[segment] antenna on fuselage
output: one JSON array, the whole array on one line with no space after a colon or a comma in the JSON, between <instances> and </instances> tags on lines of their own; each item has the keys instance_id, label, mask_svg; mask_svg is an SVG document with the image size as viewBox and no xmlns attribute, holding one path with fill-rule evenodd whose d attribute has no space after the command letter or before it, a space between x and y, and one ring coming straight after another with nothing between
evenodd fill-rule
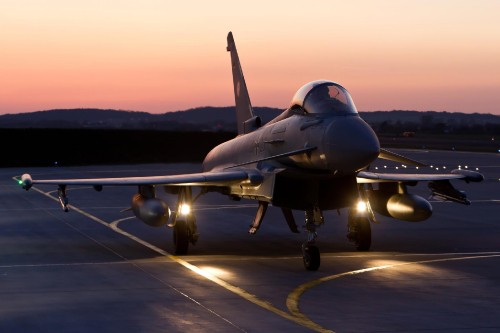
<instances>
[{"instance_id":1,"label":"antenna on fuselage","mask_svg":"<svg viewBox=\"0 0 500 333\"><path fill-rule=\"evenodd\" d=\"M232 32L229 32L227 39L227 51L230 52L231 58L233 81L234 87L235 103L237 120L238 134L247 133L260 126L260 118L254 116L254 115L243 73L233 37ZM254 118L256 123L254 126L247 121Z\"/></svg>"}]
</instances>

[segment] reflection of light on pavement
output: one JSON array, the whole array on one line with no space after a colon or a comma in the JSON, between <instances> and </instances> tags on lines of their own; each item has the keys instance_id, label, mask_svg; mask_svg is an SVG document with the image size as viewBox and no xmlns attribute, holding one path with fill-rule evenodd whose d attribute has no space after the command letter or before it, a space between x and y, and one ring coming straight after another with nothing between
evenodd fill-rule
<instances>
[{"instance_id":1,"label":"reflection of light on pavement","mask_svg":"<svg viewBox=\"0 0 500 333\"><path fill-rule=\"evenodd\" d=\"M300 319L304 324L309 323L311 328L315 323L299 309L299 302L302 295L309 290L323 283L335 280L341 278L350 277L364 274L365 273L386 271L390 276L387 280L388 285L396 287L405 282L419 281L423 278L428 278L431 272L439 274L438 279L448 283L450 277L454 278L452 271L437 267L426 267L427 264L445 262L493 258L500 257L500 252L491 252L491 254L477 255L444 258L415 261L383 260L370 260L368 263L370 267L323 277L318 279L309 281L295 288L288 296L286 300L286 305L288 309L293 316ZM328 331L317 323L319 332ZM375 278L371 275L370 280L376 279L379 284L381 278ZM466 253L462 254L457 253L452 255L466 255ZM400 276L399 283L395 278ZM445 272L449 272L450 276L446 276ZM434 276L433 280L437 280ZM432 285L436 285L434 281Z\"/></svg>"},{"instance_id":2,"label":"reflection of light on pavement","mask_svg":"<svg viewBox=\"0 0 500 333\"><path fill-rule=\"evenodd\" d=\"M227 270L220 268L212 266L199 266L200 269L214 276L216 276L220 278L228 278L233 276L233 273Z\"/></svg>"},{"instance_id":3,"label":"reflection of light on pavement","mask_svg":"<svg viewBox=\"0 0 500 333\"><path fill-rule=\"evenodd\" d=\"M387 267L392 269L377 270L377 275L369 278L371 280L376 280L378 284L383 284L387 287L406 287L414 281L419 281L431 279L433 280L440 279L451 279L455 276L453 271L434 266L428 265L421 263L416 263L409 265L407 262L395 260L370 260L366 263L371 267Z\"/></svg>"}]
</instances>

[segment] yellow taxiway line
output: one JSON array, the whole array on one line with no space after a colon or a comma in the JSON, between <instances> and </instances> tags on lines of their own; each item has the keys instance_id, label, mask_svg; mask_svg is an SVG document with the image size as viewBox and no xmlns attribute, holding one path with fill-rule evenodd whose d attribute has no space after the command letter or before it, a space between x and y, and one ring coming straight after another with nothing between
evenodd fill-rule
<instances>
[{"instance_id":1,"label":"yellow taxiway line","mask_svg":"<svg viewBox=\"0 0 500 333\"><path fill-rule=\"evenodd\" d=\"M293 315L274 306L270 303L239 287L235 286L204 270L176 256L171 254L166 251L135 236L121 229L116 225L124 219L109 223L72 205L68 205L69 208L106 227L138 243L177 263L203 277L228 290L254 304L282 317L317 332L326 333L326 332L333 333L333 331L324 328L311 321L298 316ZM33 186L31 189L57 202L60 200L54 197L49 193L47 193Z\"/></svg>"},{"instance_id":2,"label":"yellow taxiway line","mask_svg":"<svg viewBox=\"0 0 500 333\"><path fill-rule=\"evenodd\" d=\"M288 296L286 302L286 306L290 312L283 311L270 303L243 289L227 282L207 271L194 265L123 230L118 227L119 223L129 218L122 219L109 223L78 208L69 204L69 208L110 229L150 249L188 269L254 304L286 319L317 332L326 333L324 332L334 333L334 331L325 328L310 319L300 311L299 302L300 298L305 292L322 283L334 280L342 277L349 276L402 266L451 261L479 259L485 258L500 257L500 254L496 253L488 255L468 256L407 262L373 267L346 272L320 278L303 284L294 289ZM53 200L58 202L58 199L49 194L32 186L32 189ZM13 179L18 180L15 176Z\"/></svg>"}]
</instances>

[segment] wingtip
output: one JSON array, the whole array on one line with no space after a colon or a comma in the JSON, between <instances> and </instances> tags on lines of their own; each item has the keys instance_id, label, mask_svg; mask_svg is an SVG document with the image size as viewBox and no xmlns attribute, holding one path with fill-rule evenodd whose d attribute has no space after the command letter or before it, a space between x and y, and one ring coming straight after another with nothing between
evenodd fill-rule
<instances>
[{"instance_id":1,"label":"wingtip","mask_svg":"<svg viewBox=\"0 0 500 333\"><path fill-rule=\"evenodd\" d=\"M23 189L28 190L32 187L33 183L33 181L31 175L26 173L21 176L21 180L19 184L21 185Z\"/></svg>"}]
</instances>

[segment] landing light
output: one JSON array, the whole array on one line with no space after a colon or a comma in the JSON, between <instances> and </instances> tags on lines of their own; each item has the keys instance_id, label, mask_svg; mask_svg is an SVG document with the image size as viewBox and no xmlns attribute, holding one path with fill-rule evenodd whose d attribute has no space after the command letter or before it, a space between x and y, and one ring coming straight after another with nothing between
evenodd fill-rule
<instances>
[{"instance_id":1,"label":"landing light","mask_svg":"<svg viewBox=\"0 0 500 333\"><path fill-rule=\"evenodd\" d=\"M190 204L184 203L182 204L181 204L179 208L179 212L180 214L185 216L190 214L191 210Z\"/></svg>"},{"instance_id":2,"label":"landing light","mask_svg":"<svg viewBox=\"0 0 500 333\"><path fill-rule=\"evenodd\" d=\"M358 200L357 207L357 211L360 212L365 212L367 210L367 206L366 202L365 202L361 200L359 202Z\"/></svg>"}]
</instances>

